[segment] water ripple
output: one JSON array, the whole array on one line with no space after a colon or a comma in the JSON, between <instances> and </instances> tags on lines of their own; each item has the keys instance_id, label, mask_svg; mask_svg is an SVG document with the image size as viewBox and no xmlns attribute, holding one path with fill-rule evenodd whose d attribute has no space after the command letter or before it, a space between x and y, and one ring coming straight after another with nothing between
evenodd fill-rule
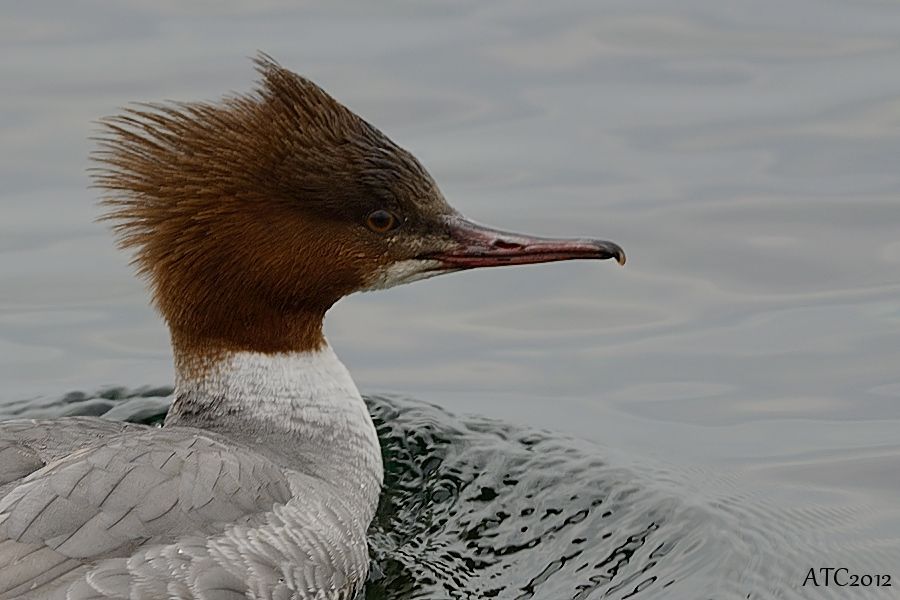
<instances>
[{"instance_id":1,"label":"water ripple","mask_svg":"<svg viewBox=\"0 0 900 600\"><path fill-rule=\"evenodd\" d=\"M581 600L593 598L801 598L803 573L822 556L835 557L837 538L844 539L842 552L886 573L896 563L897 539L870 539L852 534L874 508L810 504L802 509L784 510L765 498L739 491L736 474L726 476L696 468L685 470L649 461L620 457L601 447L575 439L480 418L457 418L434 406L405 398L370 397L366 399L377 425L385 460L385 488L370 534L372 570L365 598L386 600L488 598ZM78 414L160 424L169 405L170 388L127 389L118 387L93 394L73 392L56 399L31 399L6 404L1 417L41 417ZM817 589L818 597L830 598L828 589Z\"/></svg>"}]
</instances>

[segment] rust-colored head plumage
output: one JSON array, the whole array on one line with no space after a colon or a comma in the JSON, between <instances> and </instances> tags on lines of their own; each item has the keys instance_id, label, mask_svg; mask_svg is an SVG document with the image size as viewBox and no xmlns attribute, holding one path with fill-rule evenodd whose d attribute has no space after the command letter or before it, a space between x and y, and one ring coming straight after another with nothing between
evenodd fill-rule
<instances>
[{"instance_id":1,"label":"rust-colored head plumage","mask_svg":"<svg viewBox=\"0 0 900 600\"><path fill-rule=\"evenodd\" d=\"M430 176L412 156L314 84L262 56L255 61L263 81L256 92L215 103L146 104L103 120L94 180L106 193L107 219L113 220L123 246L133 250L138 271L149 279L156 303L170 325L176 342L197 347L231 347L268 351L312 348L321 343L321 316L340 296L378 284L381 273L392 264L416 255L418 241L391 231L374 231L369 216L380 211L404 221L404 227L422 230L437 215L452 214Z\"/></svg>"},{"instance_id":2,"label":"rust-colored head plumage","mask_svg":"<svg viewBox=\"0 0 900 600\"><path fill-rule=\"evenodd\" d=\"M503 233L466 221L447 204L430 176L414 157L312 83L262 55L255 61L262 80L256 92L215 103L144 104L103 120L93 179L105 192L106 219L113 221L123 247L133 250L138 271L150 281L155 303L167 320L179 357L206 356L234 350L273 352L314 350L323 344L322 317L335 301L354 291L382 288L461 269L585 258L615 258L624 263L624 253L614 243L592 240L553 240Z\"/></svg>"}]
</instances>

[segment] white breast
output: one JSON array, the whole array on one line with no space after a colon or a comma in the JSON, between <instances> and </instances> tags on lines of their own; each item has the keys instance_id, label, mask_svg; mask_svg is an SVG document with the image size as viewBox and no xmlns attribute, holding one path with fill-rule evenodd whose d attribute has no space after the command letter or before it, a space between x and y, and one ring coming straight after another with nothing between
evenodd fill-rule
<instances>
[{"instance_id":1,"label":"white breast","mask_svg":"<svg viewBox=\"0 0 900 600\"><path fill-rule=\"evenodd\" d=\"M383 478L383 467L377 434L365 404L349 373L330 346L317 351L270 354L251 352L236 352L225 356L199 378L179 375L176 380L176 399L165 425L193 426L216 431L266 452L290 468L322 479L333 486L364 515L374 514Z\"/></svg>"}]
</instances>

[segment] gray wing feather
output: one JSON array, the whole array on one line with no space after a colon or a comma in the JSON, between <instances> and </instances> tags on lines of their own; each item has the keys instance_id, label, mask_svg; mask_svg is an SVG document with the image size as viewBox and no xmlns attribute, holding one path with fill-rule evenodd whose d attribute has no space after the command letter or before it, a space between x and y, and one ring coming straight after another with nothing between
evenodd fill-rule
<instances>
[{"instance_id":1,"label":"gray wing feather","mask_svg":"<svg viewBox=\"0 0 900 600\"><path fill-rule=\"evenodd\" d=\"M130 599L241 600L249 597L288 600L303 598L350 599L360 588L367 570L366 526L325 481L286 469L248 448L200 430L187 428L160 429L80 418L51 421L20 421L0 424L0 456L11 460L2 470L9 481L0 484L0 600L126 600Z\"/></svg>"},{"instance_id":2,"label":"gray wing feather","mask_svg":"<svg viewBox=\"0 0 900 600\"><path fill-rule=\"evenodd\" d=\"M20 479L45 465L38 453L25 446L13 441L0 439L0 486Z\"/></svg>"},{"instance_id":3,"label":"gray wing feather","mask_svg":"<svg viewBox=\"0 0 900 600\"><path fill-rule=\"evenodd\" d=\"M77 450L102 443L108 438L119 434L151 430L149 426L114 421L91 417L69 417L50 420L20 419L0 422L0 448L7 444L15 444L26 449L45 464L54 460L68 455Z\"/></svg>"},{"instance_id":4,"label":"gray wing feather","mask_svg":"<svg viewBox=\"0 0 900 600\"><path fill-rule=\"evenodd\" d=\"M82 419L67 419L64 427L57 421L0 423L1 457L13 457L3 471L7 477L30 475L4 484L0 501L0 598L19 598L51 585L55 587L79 578L79 584L70 586L66 598L75 599L128 597L135 578L129 560L152 566L154 553L137 553L140 548L169 544L190 532L198 535L195 546L204 548L208 537L236 524L249 523L292 497L284 471L259 454L194 429L159 429ZM208 575L194 579L195 593L218 588L217 596L184 596L225 598L225 590L239 589L242 597L245 587L218 564ZM169 572L176 557L157 557L157 568ZM166 576L142 584L150 591L162 585L168 587ZM177 557L192 546L187 541L170 552ZM180 597L178 590L158 590L163 596ZM196 563L198 555L183 559ZM52 597L49 590L37 597ZM71 444L67 453L62 449L66 443Z\"/></svg>"}]
</instances>

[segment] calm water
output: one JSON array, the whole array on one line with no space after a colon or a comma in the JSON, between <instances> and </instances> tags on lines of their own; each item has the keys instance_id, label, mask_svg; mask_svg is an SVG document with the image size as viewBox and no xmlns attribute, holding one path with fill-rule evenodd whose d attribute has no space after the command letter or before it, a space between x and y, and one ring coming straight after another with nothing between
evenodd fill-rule
<instances>
[{"instance_id":1,"label":"calm water","mask_svg":"<svg viewBox=\"0 0 900 600\"><path fill-rule=\"evenodd\" d=\"M166 332L97 215L85 172L93 120L132 100L209 99L249 88L254 76L247 57L263 48L287 66L308 75L420 157L454 205L476 220L533 233L591 235L617 240L629 254L629 265L573 263L463 274L342 301L328 317L328 336L370 398L392 471L374 532L372 598L753 598L892 597L891 591L800 588L810 567L841 566L900 578L900 46L900 5L886 0L566 2L299 3L280 0L210 3L61 1L4 3L0 15L0 414L119 411L111 417L149 419L165 409L164 391L125 401L91 398L105 386L166 387L173 380Z\"/></svg>"}]
</instances>

